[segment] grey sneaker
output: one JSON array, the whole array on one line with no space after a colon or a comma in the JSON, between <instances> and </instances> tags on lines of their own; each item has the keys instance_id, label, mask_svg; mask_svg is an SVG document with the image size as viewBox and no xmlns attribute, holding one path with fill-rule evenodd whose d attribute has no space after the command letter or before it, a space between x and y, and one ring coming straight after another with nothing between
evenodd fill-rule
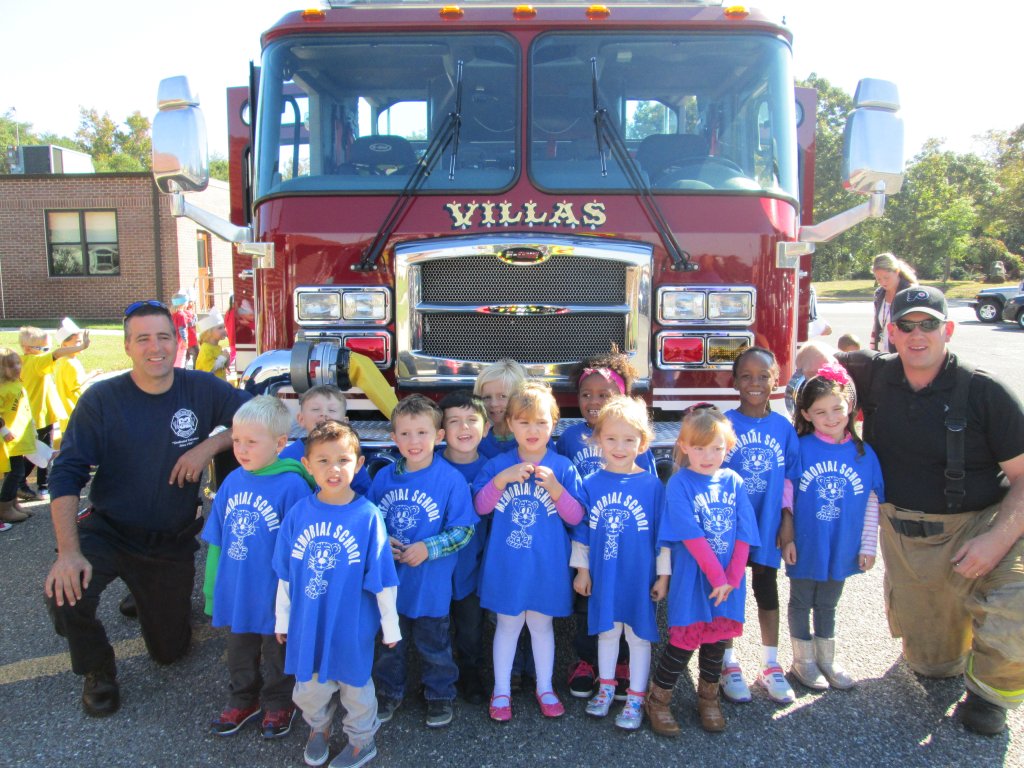
<instances>
[{"instance_id":1,"label":"grey sneaker","mask_svg":"<svg viewBox=\"0 0 1024 768\"><path fill-rule=\"evenodd\" d=\"M326 762L329 756L329 750L330 728L323 731L311 730L310 734L307 741L303 755L304 761L308 766L321 766Z\"/></svg>"},{"instance_id":2,"label":"grey sneaker","mask_svg":"<svg viewBox=\"0 0 1024 768\"><path fill-rule=\"evenodd\" d=\"M445 700L428 700L427 705L426 726L430 728L440 728L449 725L453 719L453 711L452 702Z\"/></svg>"},{"instance_id":3,"label":"grey sneaker","mask_svg":"<svg viewBox=\"0 0 1024 768\"><path fill-rule=\"evenodd\" d=\"M355 747L349 742L339 754L329 763L329 768L357 768L364 765L373 759L377 753L375 742L371 741L370 743L361 747Z\"/></svg>"},{"instance_id":4,"label":"grey sneaker","mask_svg":"<svg viewBox=\"0 0 1024 768\"><path fill-rule=\"evenodd\" d=\"M627 699L622 711L615 719L615 724L618 728L629 731L638 730L642 724L643 714L642 708L643 702L643 698L634 694L628 694Z\"/></svg>"},{"instance_id":5,"label":"grey sneaker","mask_svg":"<svg viewBox=\"0 0 1024 768\"><path fill-rule=\"evenodd\" d=\"M390 697L379 693L377 697L378 708L377 717L381 723L386 723L391 720L396 710L400 707L402 700Z\"/></svg>"}]
</instances>

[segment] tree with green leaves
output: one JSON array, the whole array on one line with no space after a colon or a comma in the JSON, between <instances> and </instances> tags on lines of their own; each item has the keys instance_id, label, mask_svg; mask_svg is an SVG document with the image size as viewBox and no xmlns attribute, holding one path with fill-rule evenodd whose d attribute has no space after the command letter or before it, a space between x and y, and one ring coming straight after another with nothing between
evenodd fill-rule
<instances>
[{"instance_id":1,"label":"tree with green leaves","mask_svg":"<svg viewBox=\"0 0 1024 768\"><path fill-rule=\"evenodd\" d=\"M123 125L116 124L107 111L100 115L97 109L80 107L80 123L75 135L81 149L91 155L96 171L145 171L151 169L151 155L150 120L138 111L130 114Z\"/></svg>"},{"instance_id":2,"label":"tree with green leaves","mask_svg":"<svg viewBox=\"0 0 1024 768\"><path fill-rule=\"evenodd\" d=\"M993 169L974 154L960 154L944 149L941 139L930 139L909 164L903 190L887 204L885 230L894 251L915 268L921 277L940 278L944 281L968 278L981 269L974 253L976 238L981 236L982 210L994 200L998 191L994 181Z\"/></svg>"}]
</instances>

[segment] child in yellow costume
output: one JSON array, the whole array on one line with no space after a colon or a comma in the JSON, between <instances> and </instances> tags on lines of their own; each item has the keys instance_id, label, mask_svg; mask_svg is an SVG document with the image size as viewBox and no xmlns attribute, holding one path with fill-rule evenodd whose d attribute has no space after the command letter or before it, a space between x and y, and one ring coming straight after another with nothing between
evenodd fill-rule
<instances>
[{"instance_id":1,"label":"child in yellow costume","mask_svg":"<svg viewBox=\"0 0 1024 768\"><path fill-rule=\"evenodd\" d=\"M227 334L223 317L218 310L212 309L209 314L199 320L197 324L200 346L195 366L196 370L210 372L222 380L226 380L226 370L230 352L220 346L220 342L227 338Z\"/></svg>"}]
</instances>

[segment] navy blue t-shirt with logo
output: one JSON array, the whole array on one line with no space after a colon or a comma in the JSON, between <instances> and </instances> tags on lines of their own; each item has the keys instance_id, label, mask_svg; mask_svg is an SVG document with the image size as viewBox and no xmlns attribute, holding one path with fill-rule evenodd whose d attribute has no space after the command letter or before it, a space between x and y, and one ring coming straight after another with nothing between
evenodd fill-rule
<instances>
[{"instance_id":1,"label":"navy blue t-shirt with logo","mask_svg":"<svg viewBox=\"0 0 1024 768\"><path fill-rule=\"evenodd\" d=\"M171 472L179 457L205 440L217 426L229 427L236 409L251 396L206 373L176 368L172 385L167 392L155 395L144 392L133 381L129 372L95 384L84 392L73 413L49 478L51 497L77 496L88 480L90 467L97 467L88 497L97 514L112 523L158 532L180 532L195 521L200 482L185 483L184 487L169 483Z\"/></svg>"}]
</instances>

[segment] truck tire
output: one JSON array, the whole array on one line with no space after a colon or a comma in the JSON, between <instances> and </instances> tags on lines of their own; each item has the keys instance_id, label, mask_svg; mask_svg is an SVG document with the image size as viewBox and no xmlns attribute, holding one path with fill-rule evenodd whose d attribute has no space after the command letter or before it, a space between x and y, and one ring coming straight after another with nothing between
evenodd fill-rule
<instances>
[{"instance_id":1,"label":"truck tire","mask_svg":"<svg viewBox=\"0 0 1024 768\"><path fill-rule=\"evenodd\" d=\"M994 323L1000 320L1002 308L998 303L992 300L982 300L977 306L975 310L978 320L985 323Z\"/></svg>"}]
</instances>

